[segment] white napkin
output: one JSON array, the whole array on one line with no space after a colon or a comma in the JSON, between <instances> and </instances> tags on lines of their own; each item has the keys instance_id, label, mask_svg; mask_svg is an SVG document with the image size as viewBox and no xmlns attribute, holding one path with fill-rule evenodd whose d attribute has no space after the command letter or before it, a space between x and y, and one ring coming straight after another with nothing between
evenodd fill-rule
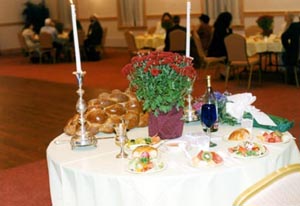
<instances>
[{"instance_id":1,"label":"white napkin","mask_svg":"<svg viewBox=\"0 0 300 206\"><path fill-rule=\"evenodd\" d=\"M239 123L240 122L243 116L244 112L249 112L258 123L262 125L276 126L276 125L270 118L270 117L253 106L251 104L256 101L256 97L251 94L253 93L239 93L241 94L237 94L229 96L227 98L229 102L226 103L226 112L237 119Z\"/></svg>"},{"instance_id":2,"label":"white napkin","mask_svg":"<svg viewBox=\"0 0 300 206\"><path fill-rule=\"evenodd\" d=\"M243 115L245 111L250 111L251 104L256 100L256 97L254 96L250 93L239 93L241 94L237 94L229 96L227 98L229 102L226 103L226 112L230 114L230 115L234 117L239 121L241 120Z\"/></svg>"}]
</instances>

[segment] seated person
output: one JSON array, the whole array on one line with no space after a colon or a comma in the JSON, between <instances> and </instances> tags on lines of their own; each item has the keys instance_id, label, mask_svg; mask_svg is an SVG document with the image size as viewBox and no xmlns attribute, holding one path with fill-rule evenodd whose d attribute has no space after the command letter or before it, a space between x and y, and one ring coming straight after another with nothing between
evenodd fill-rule
<instances>
[{"instance_id":1,"label":"seated person","mask_svg":"<svg viewBox=\"0 0 300 206\"><path fill-rule=\"evenodd\" d=\"M182 26L180 26L180 17L176 15L175 17L174 15L173 22L174 22L174 26L167 30L166 36L165 39L165 44L164 51L170 51L170 36L169 38L170 32L171 32L175 30L181 30L185 32L186 32L186 28ZM183 54L185 53L185 49L181 51L174 51L172 52L177 52Z\"/></svg>"},{"instance_id":2,"label":"seated person","mask_svg":"<svg viewBox=\"0 0 300 206\"><path fill-rule=\"evenodd\" d=\"M24 28L22 32L22 34L23 38L24 36L25 42L30 52L38 52L40 44L39 43L39 39L38 35L34 32L33 27L34 27L33 24L29 23L27 23Z\"/></svg>"},{"instance_id":3,"label":"seated person","mask_svg":"<svg viewBox=\"0 0 300 206\"><path fill-rule=\"evenodd\" d=\"M232 29L230 27L232 19L232 17L231 13L227 12L224 12L220 13L215 22L213 26L214 28L213 36L210 44L208 49L207 56L212 57L219 57L226 56L227 58L227 53L224 40L226 36L227 36L232 33Z\"/></svg>"},{"instance_id":4,"label":"seated person","mask_svg":"<svg viewBox=\"0 0 300 206\"><path fill-rule=\"evenodd\" d=\"M166 12L162 15L161 19L162 20L158 22L156 27L155 34L163 34L165 35L167 30L171 28L173 25L173 18L171 14L167 12Z\"/></svg>"},{"instance_id":5,"label":"seated person","mask_svg":"<svg viewBox=\"0 0 300 206\"><path fill-rule=\"evenodd\" d=\"M281 36L281 40L285 51L282 56L282 58L287 70L287 80L289 84L295 84L294 70L293 66L297 64L300 58L299 59L300 51L299 45L300 31L300 22L298 21L294 21Z\"/></svg>"},{"instance_id":6,"label":"seated person","mask_svg":"<svg viewBox=\"0 0 300 206\"><path fill-rule=\"evenodd\" d=\"M40 29L40 33L44 33L43 32L51 34L53 42L53 47L56 48L56 59L59 60L62 53L63 48L63 44L61 42L58 38L58 33L54 25L53 21L49 18L45 19L45 25Z\"/></svg>"},{"instance_id":7,"label":"seated person","mask_svg":"<svg viewBox=\"0 0 300 206\"><path fill-rule=\"evenodd\" d=\"M199 18L200 24L198 30L197 28L197 32L200 38L204 52L207 53L208 48L212 37L212 26L210 25L209 24L210 19L208 15L203 14L199 16Z\"/></svg>"},{"instance_id":8,"label":"seated person","mask_svg":"<svg viewBox=\"0 0 300 206\"><path fill-rule=\"evenodd\" d=\"M90 17L90 24L88 30L87 39L85 39L84 44L85 51L88 59L89 60L93 61L98 60L101 58L100 55L100 53L96 51L96 47L101 44L101 42L103 34L103 30L95 14Z\"/></svg>"}]
</instances>

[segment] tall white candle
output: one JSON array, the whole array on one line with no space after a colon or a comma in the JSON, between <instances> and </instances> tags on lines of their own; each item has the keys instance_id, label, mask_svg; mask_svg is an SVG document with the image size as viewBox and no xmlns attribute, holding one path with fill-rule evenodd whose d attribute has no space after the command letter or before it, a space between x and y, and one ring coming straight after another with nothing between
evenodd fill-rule
<instances>
[{"instance_id":1,"label":"tall white candle","mask_svg":"<svg viewBox=\"0 0 300 206\"><path fill-rule=\"evenodd\" d=\"M78 36L76 20L75 6L72 0L70 0L71 8L71 13L73 29L73 35L75 51L75 54L76 68L77 73L82 73L81 63L80 54L79 45Z\"/></svg>"},{"instance_id":2,"label":"tall white candle","mask_svg":"<svg viewBox=\"0 0 300 206\"><path fill-rule=\"evenodd\" d=\"M189 1L187 1L187 6L186 10L187 8L186 15L186 57L190 57L190 18L191 6L191 2Z\"/></svg>"}]
</instances>

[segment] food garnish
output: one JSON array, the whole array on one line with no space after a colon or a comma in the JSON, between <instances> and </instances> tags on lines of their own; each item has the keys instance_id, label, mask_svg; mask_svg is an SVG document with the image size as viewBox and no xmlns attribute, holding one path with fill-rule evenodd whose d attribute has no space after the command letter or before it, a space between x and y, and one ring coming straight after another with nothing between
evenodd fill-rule
<instances>
[{"instance_id":1,"label":"food garnish","mask_svg":"<svg viewBox=\"0 0 300 206\"><path fill-rule=\"evenodd\" d=\"M233 147L228 148L228 150L229 152L234 154L238 156L245 157L255 157L260 156L266 153L267 150L265 146L262 145L255 142L245 141L243 143Z\"/></svg>"},{"instance_id":2,"label":"food garnish","mask_svg":"<svg viewBox=\"0 0 300 206\"><path fill-rule=\"evenodd\" d=\"M196 156L192 158L192 166L198 167L199 166L210 166L219 164L223 162L223 160L221 156L215 152L213 151L205 151L201 150Z\"/></svg>"}]
</instances>

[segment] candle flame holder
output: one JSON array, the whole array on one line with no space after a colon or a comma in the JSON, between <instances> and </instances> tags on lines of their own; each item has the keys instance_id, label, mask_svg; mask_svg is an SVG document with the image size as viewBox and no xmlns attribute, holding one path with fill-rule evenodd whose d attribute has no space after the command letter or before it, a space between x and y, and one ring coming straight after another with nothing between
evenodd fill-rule
<instances>
[{"instance_id":1,"label":"candle flame holder","mask_svg":"<svg viewBox=\"0 0 300 206\"><path fill-rule=\"evenodd\" d=\"M70 145L71 143L71 148L74 149L77 147L81 147L92 146L97 147L97 140L94 135L91 135L86 129L86 121L84 115L84 114L86 110L86 104L84 99L83 98L84 90L82 89L83 79L83 78L86 73L87 72L73 72L74 75L76 75L78 82L78 87L77 93L79 97L77 102L76 105L76 111L77 111L79 115L79 120L78 118L79 124L79 130L75 132L77 133L71 138Z\"/></svg>"}]
</instances>

